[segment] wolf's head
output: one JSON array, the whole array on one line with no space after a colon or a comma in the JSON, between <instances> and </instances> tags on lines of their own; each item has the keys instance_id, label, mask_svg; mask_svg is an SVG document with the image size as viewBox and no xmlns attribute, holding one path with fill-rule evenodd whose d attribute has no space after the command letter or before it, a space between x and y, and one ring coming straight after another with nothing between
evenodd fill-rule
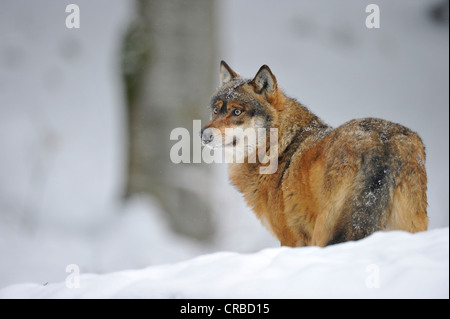
<instances>
[{"instance_id":1,"label":"wolf's head","mask_svg":"<svg viewBox=\"0 0 450 319\"><path fill-rule=\"evenodd\" d=\"M276 79L270 69L267 65L262 66L252 80L242 78L235 72L223 61L220 63L220 87L210 101L211 120L201 131L202 144L214 148L221 147L225 149L242 147L245 151L247 155L257 149L260 141L266 138L270 128L277 127L278 111L282 108L284 96L278 88ZM248 137L250 136L257 136L256 140ZM245 132L241 134L235 132Z\"/></svg>"}]
</instances>

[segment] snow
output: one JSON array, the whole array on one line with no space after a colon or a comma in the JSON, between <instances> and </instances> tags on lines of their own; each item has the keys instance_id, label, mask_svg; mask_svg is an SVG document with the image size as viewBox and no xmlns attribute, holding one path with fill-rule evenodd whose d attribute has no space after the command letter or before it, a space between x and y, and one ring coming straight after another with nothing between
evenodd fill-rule
<instances>
[{"instance_id":1,"label":"snow","mask_svg":"<svg viewBox=\"0 0 450 319\"><path fill-rule=\"evenodd\" d=\"M63 229L55 229L50 226L31 229L15 224L0 225L0 249L2 256L8 256L0 259L1 279L2 287L16 283L25 282L57 282L63 280L66 276L65 269L68 264L77 264L87 272L100 273L143 267L150 265L181 261L211 251L210 247L178 235L173 232L164 216L163 211L155 200L149 197L135 196L122 205L117 205L114 211L110 211L111 216L101 223L83 231Z\"/></svg>"},{"instance_id":2,"label":"snow","mask_svg":"<svg viewBox=\"0 0 450 319\"><path fill-rule=\"evenodd\" d=\"M403 232L380 232L360 241L340 244L323 248L314 247L292 248L269 248L250 254L243 254L232 252L221 252L202 256L179 263L149 267L141 270L130 270L100 275L84 274L81 269L78 288L72 287L70 275L67 281L48 285L36 284L23 284L10 286L0 291L0 298L212 298L449 298L449 227L415 234Z\"/></svg>"},{"instance_id":3,"label":"snow","mask_svg":"<svg viewBox=\"0 0 450 319\"><path fill-rule=\"evenodd\" d=\"M120 81L119 64L117 51L130 8L123 0L108 9L108 18L99 23L98 17L103 15L109 1L79 1L81 25L80 29L67 29L65 24L67 3L48 0L38 4L27 1L1 1L0 17L0 147L1 151L0 174L0 209L3 215L18 216L36 226L53 224L57 227L83 227L106 217L112 202L121 191L121 185L124 173L125 128Z\"/></svg>"}]
</instances>

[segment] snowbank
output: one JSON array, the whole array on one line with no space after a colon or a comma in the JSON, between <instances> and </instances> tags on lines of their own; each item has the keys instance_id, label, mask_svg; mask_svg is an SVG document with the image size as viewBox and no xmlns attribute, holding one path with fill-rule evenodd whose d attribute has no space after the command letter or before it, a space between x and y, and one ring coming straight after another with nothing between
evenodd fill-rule
<instances>
[{"instance_id":1,"label":"snowbank","mask_svg":"<svg viewBox=\"0 0 450 319\"><path fill-rule=\"evenodd\" d=\"M175 264L150 267L145 269L124 271L102 275L82 274L79 278L79 288L67 288L74 283L72 273L66 282L46 285L26 284L10 286L0 291L0 298L449 298L449 227L412 235L404 232L377 233L366 239L323 248L314 247L266 249L254 254L243 254L224 252L206 255Z\"/></svg>"}]
</instances>

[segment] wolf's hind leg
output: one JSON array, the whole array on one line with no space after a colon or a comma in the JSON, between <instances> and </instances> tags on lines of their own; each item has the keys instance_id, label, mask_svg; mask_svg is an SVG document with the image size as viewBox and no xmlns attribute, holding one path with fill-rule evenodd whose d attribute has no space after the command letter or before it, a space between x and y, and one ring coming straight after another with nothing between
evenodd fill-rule
<instances>
[{"instance_id":1,"label":"wolf's hind leg","mask_svg":"<svg viewBox=\"0 0 450 319\"><path fill-rule=\"evenodd\" d=\"M399 182L394 191L393 197L392 210L391 214L387 222L386 229L393 230L402 230L410 232L426 231L428 226L427 208L426 185L427 183L425 171L421 168L415 165L409 165L403 171L402 176L399 176Z\"/></svg>"}]
</instances>

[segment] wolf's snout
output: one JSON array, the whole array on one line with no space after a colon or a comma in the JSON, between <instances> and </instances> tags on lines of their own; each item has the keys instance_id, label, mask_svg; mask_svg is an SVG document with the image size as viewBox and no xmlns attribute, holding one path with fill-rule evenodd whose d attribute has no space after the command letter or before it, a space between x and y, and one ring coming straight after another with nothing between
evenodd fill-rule
<instances>
[{"instance_id":1,"label":"wolf's snout","mask_svg":"<svg viewBox=\"0 0 450 319\"><path fill-rule=\"evenodd\" d=\"M205 145L210 143L214 140L214 136L213 131L209 128L205 128L207 129L202 129L200 132L200 136L203 144Z\"/></svg>"}]
</instances>

